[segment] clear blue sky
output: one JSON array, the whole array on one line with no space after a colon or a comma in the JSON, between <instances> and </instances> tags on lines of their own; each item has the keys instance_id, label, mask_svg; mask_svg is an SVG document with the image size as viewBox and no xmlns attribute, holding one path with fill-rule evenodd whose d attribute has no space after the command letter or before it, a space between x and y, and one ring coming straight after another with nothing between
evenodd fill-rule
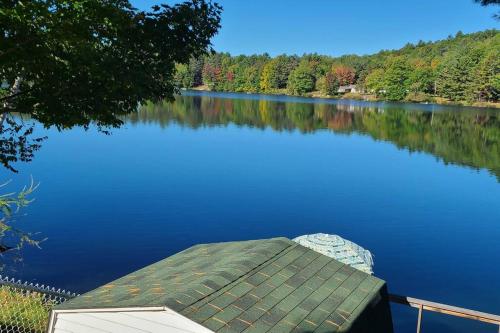
<instances>
[{"instance_id":1,"label":"clear blue sky","mask_svg":"<svg viewBox=\"0 0 500 333\"><path fill-rule=\"evenodd\" d=\"M219 33L212 41L217 51L229 52L234 55L243 54L268 53L274 55L285 53L290 54L316 53L336 56L344 54L371 54L383 49L393 49L402 47L408 42L428 41L442 39L460 30L465 33L500 27L500 22L491 18L498 7L483 7L469 0L307 0L218 0L224 8L222 16L222 27ZM174 3L179 1L151 0L130 0L138 8L145 9L158 2Z\"/></svg>"}]
</instances>

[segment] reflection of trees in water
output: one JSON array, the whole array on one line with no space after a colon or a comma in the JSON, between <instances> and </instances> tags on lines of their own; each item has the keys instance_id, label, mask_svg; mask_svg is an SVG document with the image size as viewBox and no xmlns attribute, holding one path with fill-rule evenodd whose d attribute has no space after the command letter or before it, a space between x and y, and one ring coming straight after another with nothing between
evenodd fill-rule
<instances>
[{"instance_id":1,"label":"reflection of trees in water","mask_svg":"<svg viewBox=\"0 0 500 333\"><path fill-rule=\"evenodd\" d=\"M496 111L472 109L463 109L459 111L453 109L431 112L420 110L409 110L397 105L383 106L372 104L341 102L337 104L319 103L302 103L278 101L263 99L240 99L218 98L207 96L178 96L174 103L165 102L157 104L150 104L143 106L140 112L130 116L129 123L154 123L164 127L173 122L193 128L209 126L226 126L230 124L264 129L269 127L277 131L290 131L297 130L304 133L308 133L320 130L330 130L337 133L359 133L368 135L377 140L390 141L400 148L416 151L430 153L448 163L458 164L475 168L487 168L500 179L500 120Z\"/></svg>"}]
</instances>

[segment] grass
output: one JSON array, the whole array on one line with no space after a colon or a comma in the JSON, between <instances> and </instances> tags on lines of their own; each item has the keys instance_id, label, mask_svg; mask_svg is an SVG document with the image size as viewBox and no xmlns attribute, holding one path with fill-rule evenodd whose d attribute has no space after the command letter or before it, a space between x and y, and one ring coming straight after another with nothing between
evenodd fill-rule
<instances>
[{"instance_id":1,"label":"grass","mask_svg":"<svg viewBox=\"0 0 500 333\"><path fill-rule=\"evenodd\" d=\"M11 329L14 331L29 332L33 333L37 332L45 332L47 326L51 304L44 301L42 294L35 292L21 292L5 286L0 286L0 331Z\"/></svg>"}]
</instances>

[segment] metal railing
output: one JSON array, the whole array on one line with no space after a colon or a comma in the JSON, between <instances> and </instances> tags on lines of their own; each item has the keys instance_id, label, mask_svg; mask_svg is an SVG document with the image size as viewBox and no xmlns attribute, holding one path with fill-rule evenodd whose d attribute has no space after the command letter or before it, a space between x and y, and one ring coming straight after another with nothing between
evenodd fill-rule
<instances>
[{"instance_id":1,"label":"metal railing","mask_svg":"<svg viewBox=\"0 0 500 333\"><path fill-rule=\"evenodd\" d=\"M434 302L403 296L390 294L389 299L391 302L408 306L413 307L418 309L417 326L416 333L421 333L422 323L423 311L427 311L436 312L448 315L474 320L491 324L498 325L500 333L500 316L458 307Z\"/></svg>"}]
</instances>

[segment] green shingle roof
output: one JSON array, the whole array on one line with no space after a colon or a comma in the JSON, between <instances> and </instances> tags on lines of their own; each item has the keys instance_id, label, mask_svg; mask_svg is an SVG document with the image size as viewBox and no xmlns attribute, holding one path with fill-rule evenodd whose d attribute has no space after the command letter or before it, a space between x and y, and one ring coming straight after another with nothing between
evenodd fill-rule
<instances>
[{"instance_id":1,"label":"green shingle roof","mask_svg":"<svg viewBox=\"0 0 500 333\"><path fill-rule=\"evenodd\" d=\"M384 281L345 265L335 260L304 247L286 238L197 245L62 304L57 309L82 309L111 307L166 306L216 332L352 332L369 328L371 332L387 332L392 331ZM379 326L384 330L373 329Z\"/></svg>"}]
</instances>

